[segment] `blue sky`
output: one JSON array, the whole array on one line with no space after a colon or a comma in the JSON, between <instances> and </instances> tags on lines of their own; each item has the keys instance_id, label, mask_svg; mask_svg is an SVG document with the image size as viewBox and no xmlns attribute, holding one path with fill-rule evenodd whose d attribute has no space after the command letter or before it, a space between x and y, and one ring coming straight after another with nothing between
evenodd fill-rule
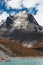
<instances>
[{"instance_id":1,"label":"blue sky","mask_svg":"<svg viewBox=\"0 0 43 65\"><path fill-rule=\"evenodd\" d=\"M36 19L40 25L43 25L43 0L0 0L0 22L4 19L5 19L10 15L14 15L19 12L22 11L27 10L25 11L29 11L27 12L33 14L33 15Z\"/></svg>"},{"instance_id":2,"label":"blue sky","mask_svg":"<svg viewBox=\"0 0 43 65\"><path fill-rule=\"evenodd\" d=\"M0 0L0 10L1 10L0 14L4 11L5 11L10 14L11 14L11 12L19 13L17 12L21 11L25 11L23 10L30 11L28 12L35 15L37 12L38 11L35 7L27 8L22 5L21 4L22 8L21 9L17 8L13 8L11 7L7 8L5 1L6 0Z\"/></svg>"}]
</instances>

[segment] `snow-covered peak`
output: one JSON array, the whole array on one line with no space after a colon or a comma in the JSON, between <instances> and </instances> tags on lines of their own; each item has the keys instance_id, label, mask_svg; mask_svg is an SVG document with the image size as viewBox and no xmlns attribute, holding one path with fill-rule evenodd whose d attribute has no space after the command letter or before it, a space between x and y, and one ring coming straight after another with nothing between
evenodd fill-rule
<instances>
[{"instance_id":1,"label":"snow-covered peak","mask_svg":"<svg viewBox=\"0 0 43 65\"><path fill-rule=\"evenodd\" d=\"M14 16L17 17L15 16L22 17L27 17L28 13L29 12L23 11L18 13Z\"/></svg>"},{"instance_id":2,"label":"snow-covered peak","mask_svg":"<svg viewBox=\"0 0 43 65\"><path fill-rule=\"evenodd\" d=\"M30 32L37 31L39 32L41 28L41 26L39 26L37 22L33 16L26 11L23 11L18 13L14 16L11 16L7 17L6 21L5 21L4 25L0 26L3 27L4 26L6 28L10 30L11 30L14 29L12 30L16 29L20 29L25 30Z\"/></svg>"}]
</instances>

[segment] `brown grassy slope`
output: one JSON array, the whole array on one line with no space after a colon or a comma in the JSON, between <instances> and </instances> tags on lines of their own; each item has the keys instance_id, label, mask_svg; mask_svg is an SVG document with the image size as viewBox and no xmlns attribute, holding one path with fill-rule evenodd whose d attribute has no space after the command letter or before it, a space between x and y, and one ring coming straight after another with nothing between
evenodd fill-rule
<instances>
[{"instance_id":1,"label":"brown grassy slope","mask_svg":"<svg viewBox=\"0 0 43 65\"><path fill-rule=\"evenodd\" d=\"M0 38L0 43L4 44L6 47L6 48L10 48L8 49L12 50L12 55L10 53L10 57L11 56L15 57L16 54L17 58L19 56L23 57L32 56L43 56L43 52L39 51L41 50L36 50L40 48L35 49L37 48L28 48L24 47L20 44L13 41L9 40L5 38ZM7 52L7 51L4 50L4 52L8 53ZM1 50L1 49L0 48L0 50Z\"/></svg>"}]
</instances>

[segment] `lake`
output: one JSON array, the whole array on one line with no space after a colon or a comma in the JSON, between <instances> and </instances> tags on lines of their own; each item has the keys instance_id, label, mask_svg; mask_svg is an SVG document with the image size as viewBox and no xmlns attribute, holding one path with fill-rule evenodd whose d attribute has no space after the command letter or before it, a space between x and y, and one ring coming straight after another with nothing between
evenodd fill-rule
<instances>
[{"instance_id":1,"label":"lake","mask_svg":"<svg viewBox=\"0 0 43 65\"><path fill-rule=\"evenodd\" d=\"M11 59L11 61L9 62L0 62L0 65L43 65L43 58L14 58L16 59Z\"/></svg>"}]
</instances>

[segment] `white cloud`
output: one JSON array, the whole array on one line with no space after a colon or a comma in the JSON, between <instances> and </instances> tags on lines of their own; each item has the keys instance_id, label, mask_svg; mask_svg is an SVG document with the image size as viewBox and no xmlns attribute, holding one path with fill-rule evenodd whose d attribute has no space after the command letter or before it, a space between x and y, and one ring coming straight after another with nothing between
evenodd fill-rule
<instances>
[{"instance_id":1,"label":"white cloud","mask_svg":"<svg viewBox=\"0 0 43 65\"><path fill-rule=\"evenodd\" d=\"M14 8L18 8L19 9L23 7L20 5L24 5L23 6L28 8L33 7L34 7L36 3L39 3L39 0L5 0L7 8L8 7L9 8L10 7L14 9Z\"/></svg>"},{"instance_id":2,"label":"white cloud","mask_svg":"<svg viewBox=\"0 0 43 65\"><path fill-rule=\"evenodd\" d=\"M43 26L43 0L40 0L39 3L38 8L37 6L38 11L36 16L35 14L35 19L37 20L39 24Z\"/></svg>"},{"instance_id":3,"label":"white cloud","mask_svg":"<svg viewBox=\"0 0 43 65\"><path fill-rule=\"evenodd\" d=\"M33 7L36 5L37 2L38 4L39 0L23 0L23 6L28 8Z\"/></svg>"},{"instance_id":4,"label":"white cloud","mask_svg":"<svg viewBox=\"0 0 43 65\"><path fill-rule=\"evenodd\" d=\"M42 14L38 12L36 16L35 14L35 18L39 24L40 25L42 25L43 27L43 14Z\"/></svg>"},{"instance_id":5,"label":"white cloud","mask_svg":"<svg viewBox=\"0 0 43 65\"><path fill-rule=\"evenodd\" d=\"M22 1L21 3L22 0L7 0L9 1L5 1L7 2L6 5L8 8L10 7L14 9L15 8L19 8L17 9L21 8Z\"/></svg>"}]
</instances>

